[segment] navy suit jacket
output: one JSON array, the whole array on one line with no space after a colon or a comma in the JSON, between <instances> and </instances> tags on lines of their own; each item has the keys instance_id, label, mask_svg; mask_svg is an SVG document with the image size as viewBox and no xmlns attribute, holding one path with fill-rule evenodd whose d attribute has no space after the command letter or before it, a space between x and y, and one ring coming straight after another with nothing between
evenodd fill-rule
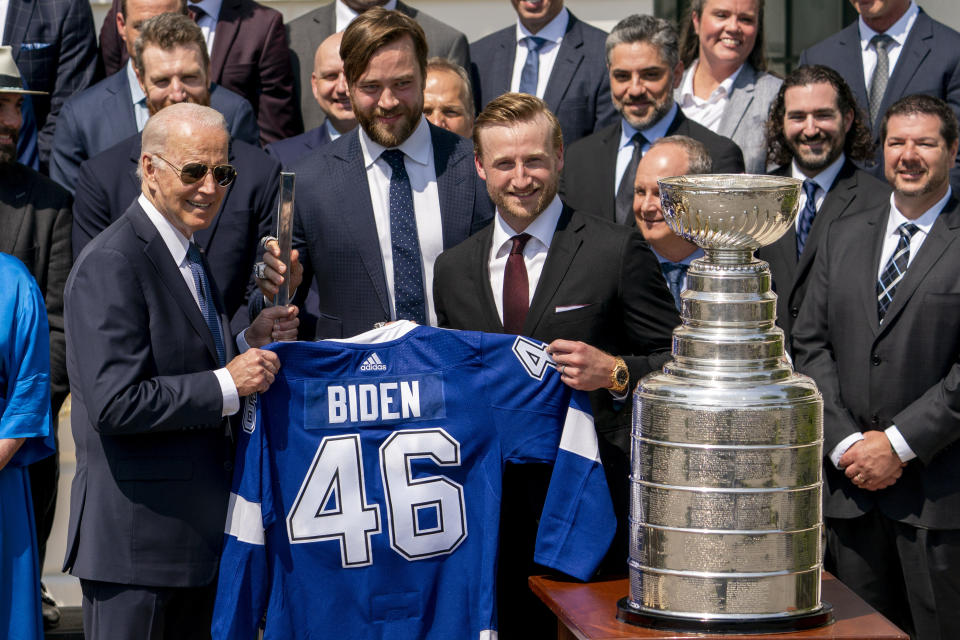
<instances>
[{"instance_id":1,"label":"navy suit jacket","mask_svg":"<svg viewBox=\"0 0 960 640\"><path fill-rule=\"evenodd\" d=\"M80 168L80 164L138 132L126 68L121 70L70 99L63 107L55 138L55 146L50 165L50 176L73 193ZM232 139L239 139L252 144L259 144L259 134L251 106L244 98L215 84L211 84L210 106L221 113L226 120Z\"/></svg>"},{"instance_id":2,"label":"navy suit jacket","mask_svg":"<svg viewBox=\"0 0 960 640\"><path fill-rule=\"evenodd\" d=\"M330 138L325 125L321 125L297 136L269 144L265 148L267 154L277 159L285 169L290 167L300 158L310 151L330 142Z\"/></svg>"},{"instance_id":3,"label":"navy suit jacket","mask_svg":"<svg viewBox=\"0 0 960 640\"><path fill-rule=\"evenodd\" d=\"M14 58L25 85L30 89L48 92L49 96L37 95L31 97L39 133L38 141L40 162L45 171L54 143L54 134L59 114L66 100L93 83L97 67L97 46L90 3L86 0L22 0L9 3L3 40L3 45L11 45Z\"/></svg>"},{"instance_id":4,"label":"navy suit jacket","mask_svg":"<svg viewBox=\"0 0 960 640\"><path fill-rule=\"evenodd\" d=\"M565 161L560 188L561 195L566 203L579 211L596 215L615 222L616 162L622 124L618 122L595 133L566 148ZM674 119L668 128L666 135L683 135L696 139L705 145L712 159L714 173L742 173L744 169L744 159L740 148L730 139L716 134L688 118L678 108ZM633 216L628 216L627 225L636 225Z\"/></svg>"},{"instance_id":5,"label":"navy suit jacket","mask_svg":"<svg viewBox=\"0 0 960 640\"><path fill-rule=\"evenodd\" d=\"M82 251L66 284L66 337L72 400L71 424L76 445L77 467L73 482L65 568L79 578L128 584L185 587L209 584L216 575L229 494L233 449L222 414L222 392L213 370L219 368L213 338L196 302L158 232L141 207L134 202L123 216ZM212 287L223 328L228 326L215 282ZM228 361L234 357L236 349L229 333L224 338Z\"/></svg>"},{"instance_id":6,"label":"navy suit jacket","mask_svg":"<svg viewBox=\"0 0 960 640\"><path fill-rule=\"evenodd\" d=\"M387 284L361 148L358 128L301 158L292 168L297 174L293 242L304 268L304 282L316 281L321 316L314 328L301 321L300 339L346 337L371 329L376 323L392 319ZM493 206L474 167L472 143L448 131L429 124L433 147L441 214L443 249L453 247L492 219ZM293 303L301 306L309 287L300 285ZM251 296L251 316L259 310L263 296Z\"/></svg>"},{"instance_id":7,"label":"navy suit jacket","mask_svg":"<svg viewBox=\"0 0 960 640\"><path fill-rule=\"evenodd\" d=\"M925 94L944 99L960 119L960 33L932 19L921 8L890 78L880 107L881 117L896 100L912 94ZM819 64L834 68L850 86L859 106L865 114L869 114L869 104L860 46L859 19L839 32L803 51L799 59L799 64ZM866 168L878 178L883 179L882 149L879 145L880 117L873 127L874 138L878 145L876 166Z\"/></svg>"},{"instance_id":8,"label":"navy suit jacket","mask_svg":"<svg viewBox=\"0 0 960 640\"><path fill-rule=\"evenodd\" d=\"M238 170L238 178L227 190L216 218L208 228L195 233L193 239L205 253L213 279L223 294L225 311L231 319L230 328L236 333L247 326L246 298L252 285L252 266L256 258L259 238L272 232L274 207L278 188L279 163L268 157L260 148L238 141L232 141L229 160ZM141 193L141 183L136 173L141 147L141 137L135 135L81 165L74 207L73 234L73 252L78 256L88 243L121 215Z\"/></svg>"},{"instance_id":9,"label":"navy suit jacket","mask_svg":"<svg viewBox=\"0 0 960 640\"><path fill-rule=\"evenodd\" d=\"M605 45L606 33L581 21L570 12L569 21L544 93L544 100L560 122L565 144L569 144L615 121L617 116L610 98L609 77L605 62ZM514 68L517 45L515 24L478 40L470 46L471 73L477 112L493 99L509 91Z\"/></svg>"}]
</instances>

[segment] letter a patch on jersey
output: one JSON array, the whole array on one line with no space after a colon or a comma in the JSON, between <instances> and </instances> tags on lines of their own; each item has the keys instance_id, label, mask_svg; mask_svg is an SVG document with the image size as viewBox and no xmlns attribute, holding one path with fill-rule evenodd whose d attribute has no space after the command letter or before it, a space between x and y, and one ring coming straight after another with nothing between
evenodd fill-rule
<instances>
[{"instance_id":1,"label":"letter a patch on jersey","mask_svg":"<svg viewBox=\"0 0 960 640\"><path fill-rule=\"evenodd\" d=\"M546 351L546 344L531 340L522 336L518 336L514 342L512 349L518 359L530 376L538 380L543 380L546 369L549 366L555 367L555 363Z\"/></svg>"}]
</instances>

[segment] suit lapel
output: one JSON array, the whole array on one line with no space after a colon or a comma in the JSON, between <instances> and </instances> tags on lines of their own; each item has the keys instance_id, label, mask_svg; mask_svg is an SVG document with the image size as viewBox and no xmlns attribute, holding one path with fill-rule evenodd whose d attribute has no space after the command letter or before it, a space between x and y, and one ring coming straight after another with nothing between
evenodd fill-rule
<instances>
[{"instance_id":1,"label":"suit lapel","mask_svg":"<svg viewBox=\"0 0 960 640\"><path fill-rule=\"evenodd\" d=\"M868 112L869 100L864 79L864 73L860 40L858 21L854 22L839 33L838 44L840 51L833 59L833 67L848 83L858 103Z\"/></svg>"},{"instance_id":2,"label":"suit lapel","mask_svg":"<svg viewBox=\"0 0 960 640\"><path fill-rule=\"evenodd\" d=\"M616 175L616 165L619 142L621 134L621 123L618 119L618 124L608 127L602 135L600 142L602 150L590 161L596 168L596 174L601 185L610 190L607 195L599 199L597 205L600 215L611 221L616 221L615 198L612 194L616 190L611 188L617 186Z\"/></svg>"},{"instance_id":3,"label":"suit lapel","mask_svg":"<svg viewBox=\"0 0 960 640\"><path fill-rule=\"evenodd\" d=\"M25 209L27 201L28 192L25 181L17 184L18 180L11 180L5 177L0 183L0 252L11 254L17 250L16 244L25 215Z\"/></svg>"},{"instance_id":4,"label":"suit lapel","mask_svg":"<svg viewBox=\"0 0 960 640\"><path fill-rule=\"evenodd\" d=\"M493 57L489 64L489 86L482 87L482 95L488 97L487 102L498 96L510 91L511 83L517 48L514 28L508 28L503 31L504 36L498 44ZM481 109L486 105L480 105Z\"/></svg>"},{"instance_id":5,"label":"suit lapel","mask_svg":"<svg viewBox=\"0 0 960 640\"><path fill-rule=\"evenodd\" d=\"M718 134L731 138L739 126L750 105L754 98L756 72L749 63L745 63L732 86L728 106L724 108L723 115L717 129Z\"/></svg>"},{"instance_id":6,"label":"suit lapel","mask_svg":"<svg viewBox=\"0 0 960 640\"><path fill-rule=\"evenodd\" d=\"M496 306L495 294L492 289L489 268L489 260L493 236L494 223L488 225L478 233L473 243L472 254L469 259L470 268L469 277L473 282L473 289L480 294L479 307L480 315L477 330L495 333L502 333L504 328Z\"/></svg>"},{"instance_id":7,"label":"suit lapel","mask_svg":"<svg viewBox=\"0 0 960 640\"><path fill-rule=\"evenodd\" d=\"M543 99L554 113L558 111L561 102L577 69L580 65L584 57L581 50L583 43L582 35L578 20L570 13L567 30L563 38L554 64L546 86Z\"/></svg>"},{"instance_id":8,"label":"suit lapel","mask_svg":"<svg viewBox=\"0 0 960 640\"><path fill-rule=\"evenodd\" d=\"M584 225L582 221L575 217L572 209L564 206L551 242L539 281L532 300L523 328L523 335L535 335L536 329L544 318L550 314L550 303L554 300L555 295L583 241L579 234Z\"/></svg>"},{"instance_id":9,"label":"suit lapel","mask_svg":"<svg viewBox=\"0 0 960 640\"><path fill-rule=\"evenodd\" d=\"M210 56L210 79L215 82L220 81L228 53L238 32L241 21L241 0L225 0L221 7L216 26L213 49Z\"/></svg>"},{"instance_id":10,"label":"suit lapel","mask_svg":"<svg viewBox=\"0 0 960 640\"><path fill-rule=\"evenodd\" d=\"M39 3L35 1L27 0L10 0L7 13L3 40L3 44L18 43L22 43L28 26ZM14 51L15 59L19 57L20 44L14 46Z\"/></svg>"},{"instance_id":11,"label":"suit lapel","mask_svg":"<svg viewBox=\"0 0 960 640\"><path fill-rule=\"evenodd\" d=\"M864 235L870 242L856 242L844 248L852 253L850 264L858 265L858 270L850 275L854 285L854 290L859 298L873 336L877 335L879 331L878 307L876 290L879 265L887 218L889 214L889 205L877 208L877 214L869 217Z\"/></svg>"},{"instance_id":12,"label":"suit lapel","mask_svg":"<svg viewBox=\"0 0 960 640\"><path fill-rule=\"evenodd\" d=\"M815 218L803 252L797 263L797 276L801 276L812 266L820 240L829 225L844 213L853 199L857 185L856 168L850 161L846 160L834 183L825 197L820 209ZM796 239L795 228L791 228Z\"/></svg>"},{"instance_id":13,"label":"suit lapel","mask_svg":"<svg viewBox=\"0 0 960 640\"><path fill-rule=\"evenodd\" d=\"M921 9L908 36L893 72L890 78L880 108L880 113L884 114L894 101L906 95L908 85L915 75L922 67L923 62L930 52L933 35L931 21ZM879 122L874 131L879 132Z\"/></svg>"},{"instance_id":14,"label":"suit lapel","mask_svg":"<svg viewBox=\"0 0 960 640\"><path fill-rule=\"evenodd\" d=\"M468 181L469 171L456 171L457 164L473 158L462 149L458 152L456 142L452 137L443 135L445 131L429 124L434 154L435 171L437 178L442 227L443 249L451 248L457 241L471 235L472 207L463 206L472 199L473 183Z\"/></svg>"}]
</instances>

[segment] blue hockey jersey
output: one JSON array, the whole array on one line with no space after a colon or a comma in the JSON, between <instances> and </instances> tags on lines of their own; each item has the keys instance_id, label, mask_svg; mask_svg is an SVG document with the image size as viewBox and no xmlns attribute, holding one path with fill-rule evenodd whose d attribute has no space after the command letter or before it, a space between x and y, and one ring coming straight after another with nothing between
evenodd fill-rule
<instances>
[{"instance_id":1,"label":"blue hockey jersey","mask_svg":"<svg viewBox=\"0 0 960 640\"><path fill-rule=\"evenodd\" d=\"M538 534L535 561L581 579L590 578L611 542L616 522L601 462L587 396L564 385L543 344L522 337L436 329L401 321L345 341L274 344L282 366L270 390L246 402L212 627L214 639L251 638L266 612L265 639L323 638L376 639L496 639L495 583L502 469L506 462L554 462L554 468Z\"/></svg>"}]
</instances>

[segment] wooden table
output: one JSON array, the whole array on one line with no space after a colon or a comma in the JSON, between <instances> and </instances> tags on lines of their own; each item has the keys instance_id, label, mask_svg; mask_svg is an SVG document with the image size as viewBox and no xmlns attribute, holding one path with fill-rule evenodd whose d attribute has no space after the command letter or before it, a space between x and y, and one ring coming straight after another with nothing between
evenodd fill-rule
<instances>
[{"instance_id":1,"label":"wooden table","mask_svg":"<svg viewBox=\"0 0 960 640\"><path fill-rule=\"evenodd\" d=\"M726 640L760 640L765 638L835 640L909 640L908 635L900 630L830 574L823 572L822 599L832 604L835 623L821 628L790 633L759 635L732 635L712 636L694 633L657 630L626 624L616 619L617 601L629 593L629 584L626 578L584 583L543 576L534 576L529 579L530 588L553 612L559 620L558 640L666 639L675 640L688 640L714 637Z\"/></svg>"}]
</instances>

